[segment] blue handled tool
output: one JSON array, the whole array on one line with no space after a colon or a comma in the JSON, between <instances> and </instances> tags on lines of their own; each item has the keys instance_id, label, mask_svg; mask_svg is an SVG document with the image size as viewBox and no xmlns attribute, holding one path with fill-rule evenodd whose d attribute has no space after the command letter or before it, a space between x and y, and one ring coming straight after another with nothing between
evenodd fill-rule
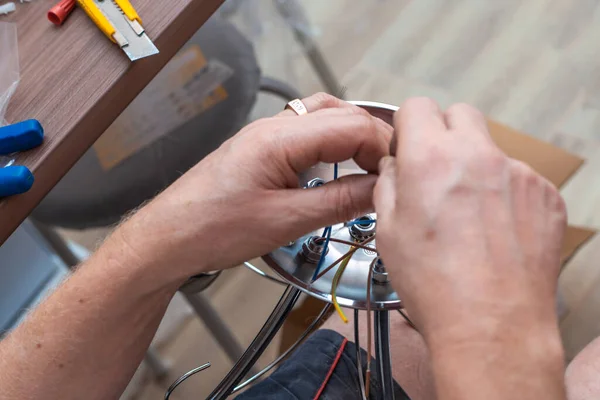
<instances>
[{"instance_id":1,"label":"blue handled tool","mask_svg":"<svg viewBox=\"0 0 600 400\"><path fill-rule=\"evenodd\" d=\"M15 152L28 150L38 146L43 142L44 133L41 124L36 120L28 120L0 128L0 154L10 154ZM29 190L33 184L34 178L30 170L24 166L8 166L10 167L0 168L0 197L23 193Z\"/></svg>"}]
</instances>

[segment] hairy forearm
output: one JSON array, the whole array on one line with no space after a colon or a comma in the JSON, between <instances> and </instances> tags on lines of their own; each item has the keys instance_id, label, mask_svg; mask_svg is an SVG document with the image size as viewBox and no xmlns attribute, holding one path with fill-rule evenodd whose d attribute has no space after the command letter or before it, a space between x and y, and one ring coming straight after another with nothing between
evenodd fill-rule
<instances>
[{"instance_id":1,"label":"hairy forearm","mask_svg":"<svg viewBox=\"0 0 600 400\"><path fill-rule=\"evenodd\" d=\"M128 244L122 229L116 231L93 257L86 262L53 294L28 316L24 323L0 342L0 399L118 399L143 357L170 300L178 288L180 278L170 280L160 273L161 266L147 264L146 257L139 257Z\"/></svg>"},{"instance_id":2,"label":"hairy forearm","mask_svg":"<svg viewBox=\"0 0 600 400\"><path fill-rule=\"evenodd\" d=\"M546 329L539 333L534 332L535 327L532 322L532 329L514 330L507 328L507 335L491 339L486 338L457 342L446 342L442 339L430 346L437 393L440 400L469 399L501 400L518 398L529 399L565 400L563 351L557 329ZM516 333L511 335L510 330Z\"/></svg>"}]
</instances>

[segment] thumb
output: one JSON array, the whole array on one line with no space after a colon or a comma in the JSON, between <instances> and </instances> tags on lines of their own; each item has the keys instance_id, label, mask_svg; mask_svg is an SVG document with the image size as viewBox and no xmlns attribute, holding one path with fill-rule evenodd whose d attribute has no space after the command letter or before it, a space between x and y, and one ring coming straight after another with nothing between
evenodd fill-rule
<instances>
[{"instance_id":1,"label":"thumb","mask_svg":"<svg viewBox=\"0 0 600 400\"><path fill-rule=\"evenodd\" d=\"M372 198L377 176L370 174L356 174L345 176L319 187L307 189L294 189L290 191L287 205L292 207L290 215L301 234L326 226L354 219L373 210Z\"/></svg>"},{"instance_id":2,"label":"thumb","mask_svg":"<svg viewBox=\"0 0 600 400\"><path fill-rule=\"evenodd\" d=\"M375 209L378 215L378 219L386 219L385 216L390 214L396 202L396 161L394 157L388 156L381 159L379 163L379 175L373 193L373 201Z\"/></svg>"}]
</instances>

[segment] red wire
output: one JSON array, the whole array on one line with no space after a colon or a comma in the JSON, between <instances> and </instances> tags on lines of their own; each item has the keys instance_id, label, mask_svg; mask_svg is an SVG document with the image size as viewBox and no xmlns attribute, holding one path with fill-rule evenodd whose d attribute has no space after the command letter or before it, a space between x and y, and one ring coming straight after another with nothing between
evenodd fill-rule
<instances>
[{"instance_id":1,"label":"red wire","mask_svg":"<svg viewBox=\"0 0 600 400\"><path fill-rule=\"evenodd\" d=\"M318 400L322 394L336 367L340 360L348 340L345 337L331 366L321 386L313 399L314 400Z\"/></svg>"}]
</instances>

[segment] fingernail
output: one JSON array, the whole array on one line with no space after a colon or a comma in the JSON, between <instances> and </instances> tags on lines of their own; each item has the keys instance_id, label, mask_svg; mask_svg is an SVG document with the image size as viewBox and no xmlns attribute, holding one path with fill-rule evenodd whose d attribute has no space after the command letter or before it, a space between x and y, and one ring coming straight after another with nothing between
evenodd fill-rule
<instances>
[{"instance_id":1,"label":"fingernail","mask_svg":"<svg viewBox=\"0 0 600 400\"><path fill-rule=\"evenodd\" d=\"M386 156L382 158L381 158L378 165L378 171L380 175L386 168L387 168L392 166L395 161L395 158L391 156Z\"/></svg>"}]
</instances>

